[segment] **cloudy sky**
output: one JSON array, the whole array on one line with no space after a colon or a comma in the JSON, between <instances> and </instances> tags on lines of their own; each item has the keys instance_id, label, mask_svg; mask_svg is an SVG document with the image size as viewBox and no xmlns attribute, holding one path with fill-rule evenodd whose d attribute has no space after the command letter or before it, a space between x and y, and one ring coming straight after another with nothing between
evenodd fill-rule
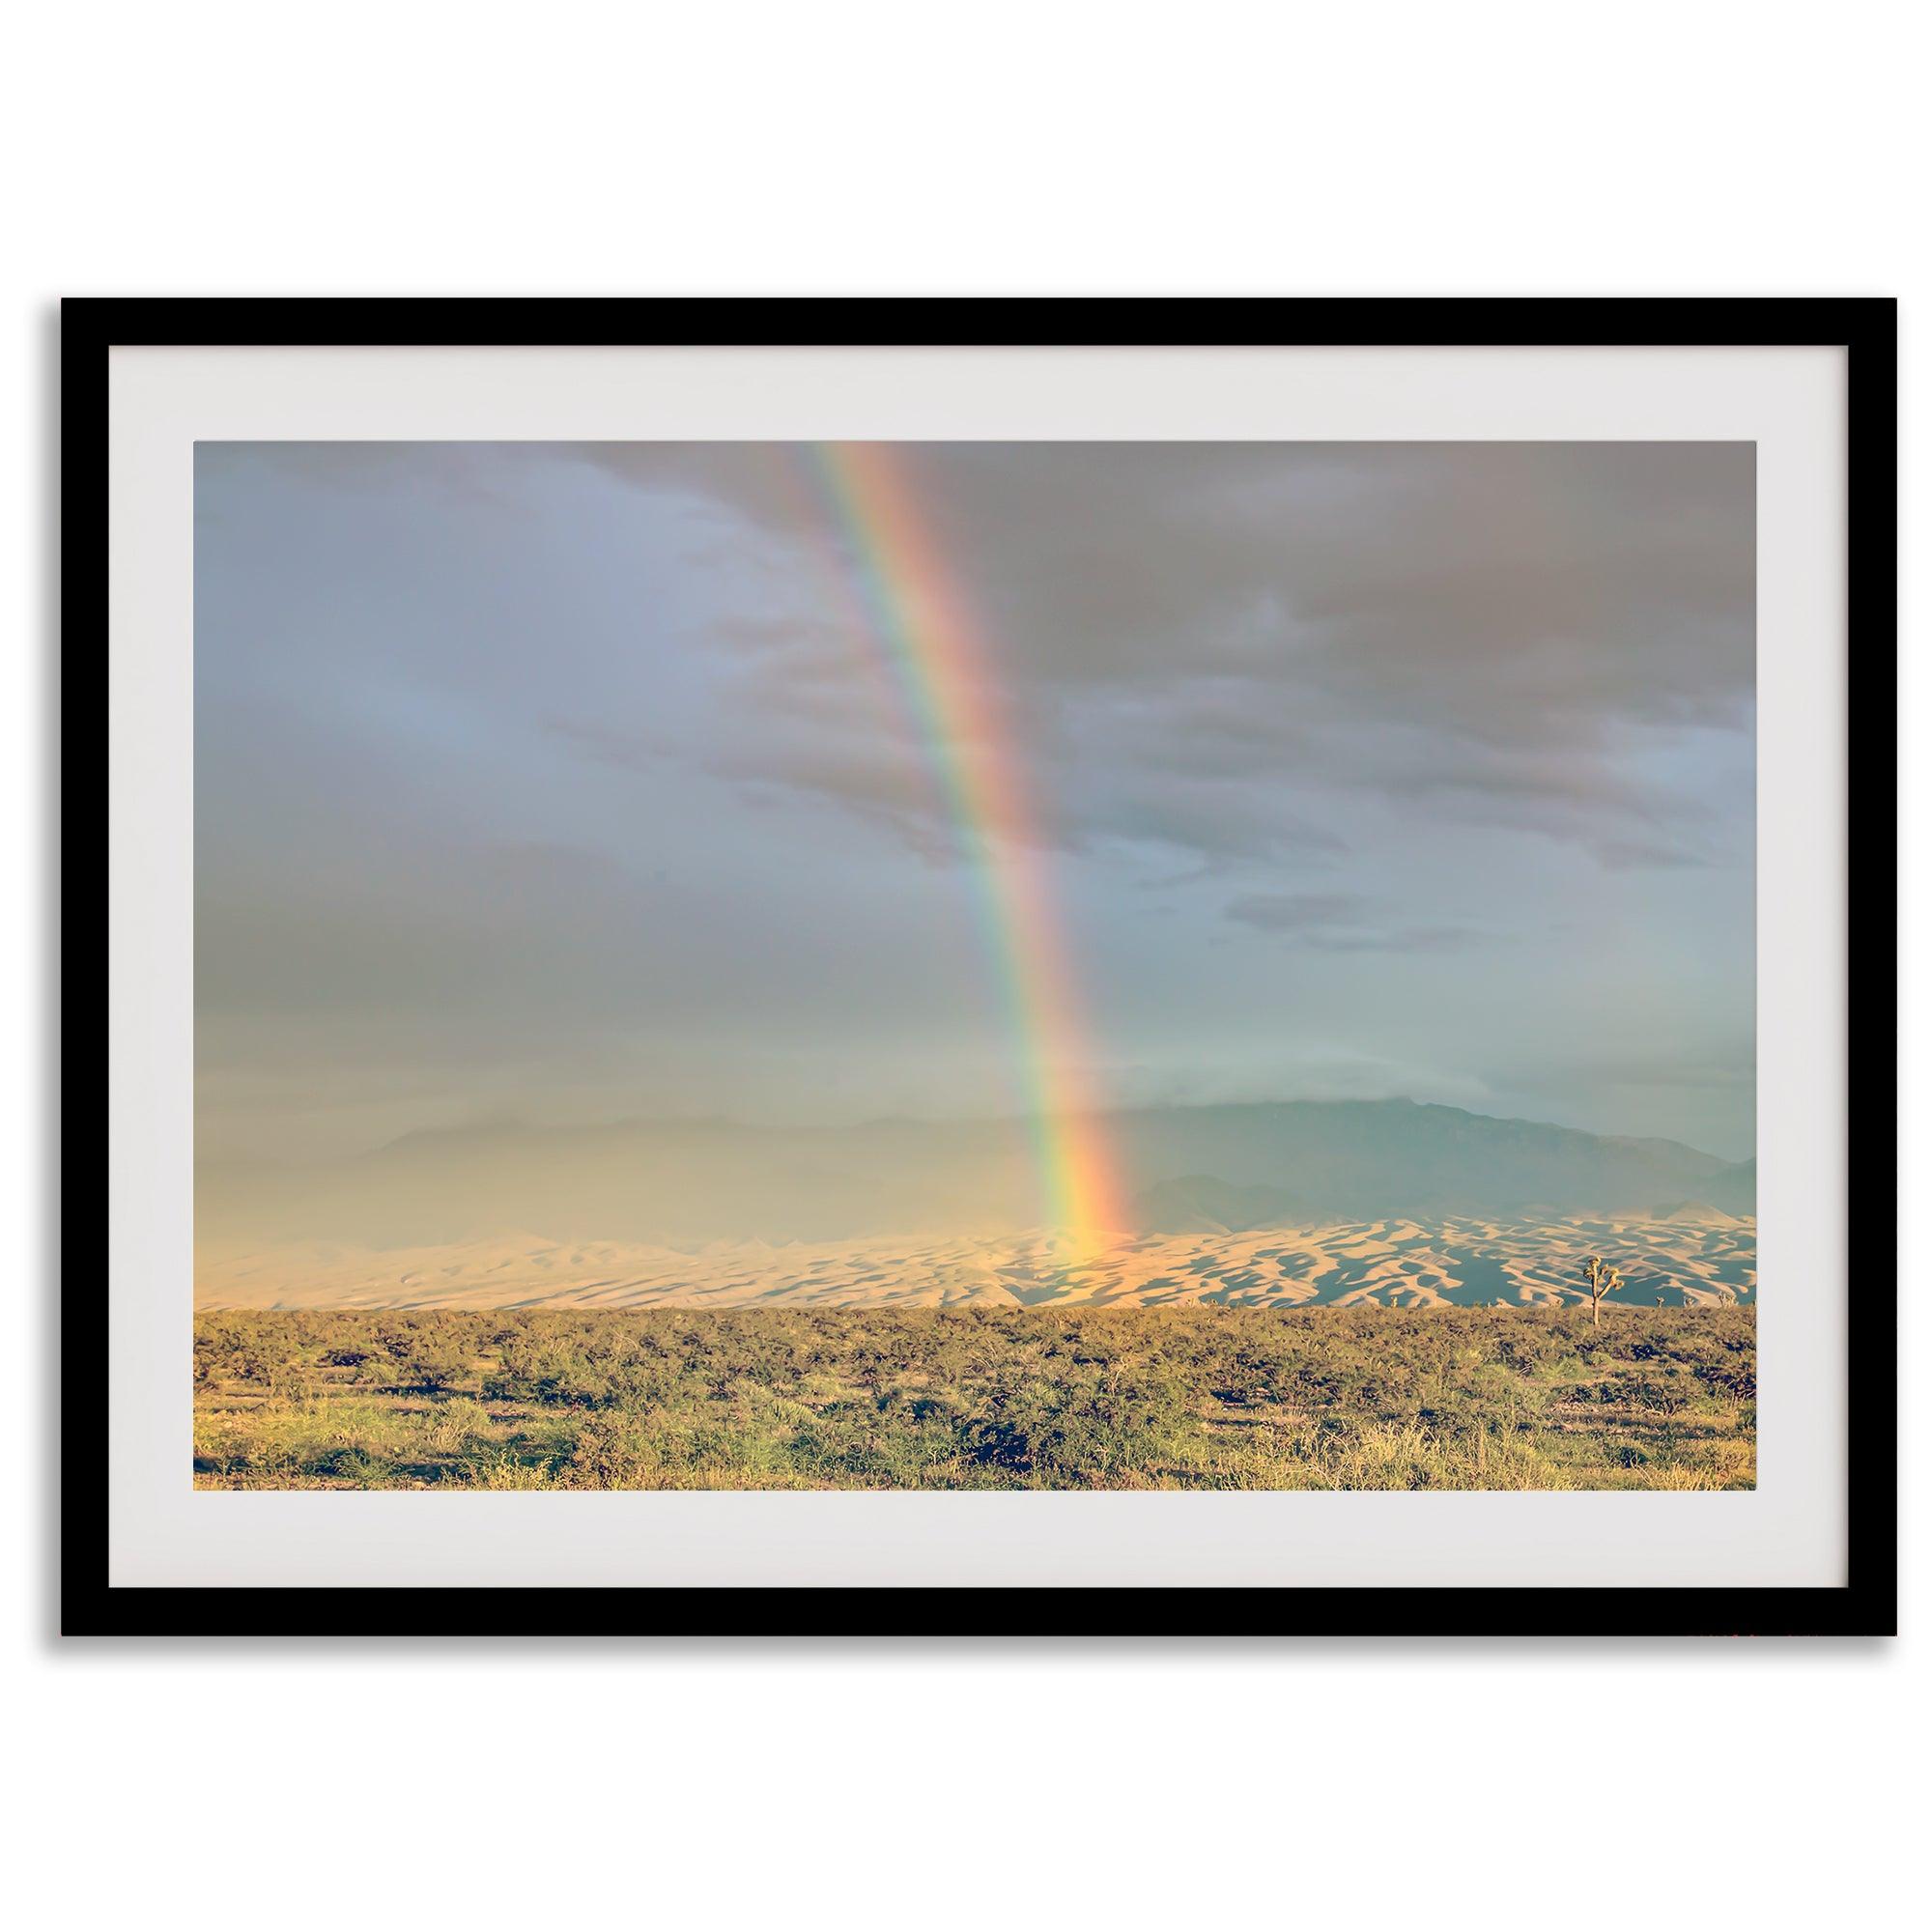
<instances>
[{"instance_id":1,"label":"cloudy sky","mask_svg":"<svg viewBox=\"0 0 1932 1932\"><path fill-rule=\"evenodd\" d=\"M197 459L197 1041L203 1156L351 1154L420 1126L702 1116L782 1122L1002 1114L1015 1109L1014 1056L942 790L867 633L852 547L803 451L782 445L201 445ZM998 703L1037 795L1036 841L1092 1011L1089 1080L1122 1104L1402 1094L1609 1132L1669 1135L1735 1158L1753 1148L1753 469L1748 445L947 444L905 451L920 505L986 639Z\"/></svg>"}]
</instances>

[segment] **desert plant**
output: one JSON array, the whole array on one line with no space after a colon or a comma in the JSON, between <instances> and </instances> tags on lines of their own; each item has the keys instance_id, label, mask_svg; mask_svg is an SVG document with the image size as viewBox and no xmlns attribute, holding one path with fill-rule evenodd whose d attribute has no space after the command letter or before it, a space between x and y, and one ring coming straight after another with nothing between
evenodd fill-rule
<instances>
[{"instance_id":1,"label":"desert plant","mask_svg":"<svg viewBox=\"0 0 1932 1932\"><path fill-rule=\"evenodd\" d=\"M1593 1254L1585 1258L1583 1275L1591 1296L1591 1317L1593 1325L1598 1324L1600 1304L1607 1294L1625 1286L1625 1279L1621 1272L1607 1264L1602 1256Z\"/></svg>"},{"instance_id":2,"label":"desert plant","mask_svg":"<svg viewBox=\"0 0 1932 1932\"><path fill-rule=\"evenodd\" d=\"M462 1379L468 1372L468 1364L453 1350L425 1339L413 1344L409 1352L397 1365L402 1380L430 1394L441 1394Z\"/></svg>"}]
</instances>

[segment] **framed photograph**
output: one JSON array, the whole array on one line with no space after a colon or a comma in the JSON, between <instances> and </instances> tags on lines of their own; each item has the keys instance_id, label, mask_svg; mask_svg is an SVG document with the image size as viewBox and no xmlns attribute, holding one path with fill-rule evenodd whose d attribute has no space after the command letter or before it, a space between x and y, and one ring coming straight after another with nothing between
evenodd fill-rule
<instances>
[{"instance_id":1,"label":"framed photograph","mask_svg":"<svg viewBox=\"0 0 1932 1932\"><path fill-rule=\"evenodd\" d=\"M1887 300L76 300L64 310L64 609L74 669L106 642L109 839L106 1270L91 1272L93 1116L67 1101L63 1615L70 1634L935 1632L1882 1634L1895 1624L1894 907L1895 314ZM71 816L95 780L74 723L64 756Z\"/></svg>"}]
</instances>

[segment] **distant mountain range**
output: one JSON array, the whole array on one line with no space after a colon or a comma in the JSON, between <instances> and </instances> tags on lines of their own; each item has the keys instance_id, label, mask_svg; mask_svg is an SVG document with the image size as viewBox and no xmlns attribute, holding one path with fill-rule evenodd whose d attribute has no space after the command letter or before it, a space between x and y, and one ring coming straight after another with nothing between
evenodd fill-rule
<instances>
[{"instance_id":1,"label":"distant mountain range","mask_svg":"<svg viewBox=\"0 0 1932 1932\"><path fill-rule=\"evenodd\" d=\"M624 1123L589 1128L488 1127L412 1134L359 1159L303 1168L240 1162L198 1170L197 1241L341 1240L381 1247L460 1241L511 1227L538 1229L555 1240L858 1239L911 1231L981 1233L1037 1226L1042 1218L1031 1143L1024 1123L889 1122L843 1128L774 1129L718 1122ZM1139 1232L1180 1233L1441 1215L1755 1213L1755 1162L1732 1163L1671 1141L1617 1138L1404 1100L1273 1103L1122 1111L1101 1122L1122 1167Z\"/></svg>"},{"instance_id":2,"label":"distant mountain range","mask_svg":"<svg viewBox=\"0 0 1932 1932\"><path fill-rule=\"evenodd\" d=\"M1434 1105L1394 1101L1312 1103L1179 1110L1127 1117L1124 1138L1144 1171L1165 1167L1172 1176L1144 1189L1136 1205L1142 1226L1163 1232L1302 1225L1388 1216L1595 1212L1648 1213L1704 1204L1726 1214L1755 1214L1755 1161L1732 1163L1668 1140L1617 1138Z\"/></svg>"}]
</instances>

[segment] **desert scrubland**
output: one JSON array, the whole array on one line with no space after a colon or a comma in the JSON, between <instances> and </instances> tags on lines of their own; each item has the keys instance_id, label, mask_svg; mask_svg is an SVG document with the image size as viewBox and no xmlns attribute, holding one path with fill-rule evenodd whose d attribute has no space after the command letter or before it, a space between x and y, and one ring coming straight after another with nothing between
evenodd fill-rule
<instances>
[{"instance_id":1,"label":"desert scrubland","mask_svg":"<svg viewBox=\"0 0 1932 1932\"><path fill-rule=\"evenodd\" d=\"M195 1325L194 1482L210 1489L609 1490L612 1489L890 1490L1700 1490L1751 1488L1755 1463L1755 1310L1747 1306L1576 1309L1022 1306L1012 1301L961 1308L479 1310L202 1312Z\"/></svg>"}]
</instances>

